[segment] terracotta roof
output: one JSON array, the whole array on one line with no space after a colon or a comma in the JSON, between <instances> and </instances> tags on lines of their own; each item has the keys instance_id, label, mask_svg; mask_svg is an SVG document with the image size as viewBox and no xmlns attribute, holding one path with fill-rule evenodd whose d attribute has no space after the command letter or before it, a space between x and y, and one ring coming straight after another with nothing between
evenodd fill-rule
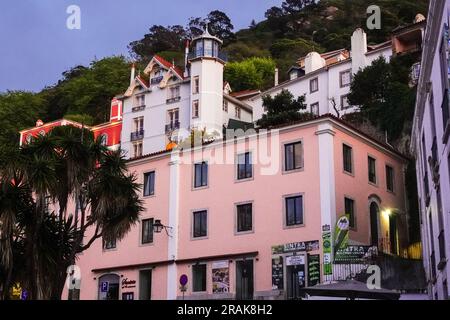
<instances>
[{"instance_id":1,"label":"terracotta roof","mask_svg":"<svg viewBox=\"0 0 450 320\"><path fill-rule=\"evenodd\" d=\"M150 86L149 81L150 80L146 80L141 77L142 76L137 76L136 78L145 86L148 88Z\"/></svg>"},{"instance_id":2,"label":"terracotta roof","mask_svg":"<svg viewBox=\"0 0 450 320\"><path fill-rule=\"evenodd\" d=\"M260 90L255 89L253 90L246 90L235 92L231 92L229 95L236 98L243 97L251 95L255 95L260 93Z\"/></svg>"},{"instance_id":3,"label":"terracotta roof","mask_svg":"<svg viewBox=\"0 0 450 320\"><path fill-rule=\"evenodd\" d=\"M165 59L158 55L154 55L154 58L161 64L168 69L171 69L175 71L179 77L183 79L183 71L178 66L174 66L173 64L169 62Z\"/></svg>"}]
</instances>

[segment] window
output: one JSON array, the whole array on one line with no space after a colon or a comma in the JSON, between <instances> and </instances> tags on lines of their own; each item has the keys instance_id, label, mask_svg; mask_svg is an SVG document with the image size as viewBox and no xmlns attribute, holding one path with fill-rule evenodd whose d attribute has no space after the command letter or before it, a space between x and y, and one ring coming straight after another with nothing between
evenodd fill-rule
<instances>
[{"instance_id":1,"label":"window","mask_svg":"<svg viewBox=\"0 0 450 320\"><path fill-rule=\"evenodd\" d=\"M318 91L319 89L319 85L318 78L315 78L310 80L310 93L313 93Z\"/></svg>"},{"instance_id":2,"label":"window","mask_svg":"<svg viewBox=\"0 0 450 320\"><path fill-rule=\"evenodd\" d=\"M223 111L228 112L228 101L224 100L223 103Z\"/></svg>"},{"instance_id":3,"label":"window","mask_svg":"<svg viewBox=\"0 0 450 320\"><path fill-rule=\"evenodd\" d=\"M137 95L135 98L135 107L141 107L145 106L145 95Z\"/></svg>"},{"instance_id":4,"label":"window","mask_svg":"<svg viewBox=\"0 0 450 320\"><path fill-rule=\"evenodd\" d=\"M193 89L193 94L198 94L199 92L199 76L195 76L197 77L194 77L193 87L192 91ZM198 44L200 42L199 40Z\"/></svg>"},{"instance_id":5,"label":"window","mask_svg":"<svg viewBox=\"0 0 450 320\"><path fill-rule=\"evenodd\" d=\"M235 108L235 117L238 119L242 118L241 117L241 108L237 106Z\"/></svg>"},{"instance_id":6,"label":"window","mask_svg":"<svg viewBox=\"0 0 450 320\"><path fill-rule=\"evenodd\" d=\"M179 109L174 109L169 111L168 110L169 122L172 124L178 123L179 121Z\"/></svg>"},{"instance_id":7,"label":"window","mask_svg":"<svg viewBox=\"0 0 450 320\"><path fill-rule=\"evenodd\" d=\"M386 165L386 186L388 191L393 192L394 192L394 170L392 166Z\"/></svg>"},{"instance_id":8,"label":"window","mask_svg":"<svg viewBox=\"0 0 450 320\"><path fill-rule=\"evenodd\" d=\"M286 144L285 147L285 171L291 171L301 169L303 166L303 149L302 142L296 142L294 143Z\"/></svg>"},{"instance_id":9,"label":"window","mask_svg":"<svg viewBox=\"0 0 450 320\"><path fill-rule=\"evenodd\" d=\"M133 144L133 156L134 158L141 157L143 154L143 144L142 142L138 142Z\"/></svg>"},{"instance_id":10,"label":"window","mask_svg":"<svg viewBox=\"0 0 450 320\"><path fill-rule=\"evenodd\" d=\"M243 232L248 232L253 230L252 213L252 203L248 204L237 205L236 210L237 208L237 231L238 233Z\"/></svg>"},{"instance_id":11,"label":"window","mask_svg":"<svg viewBox=\"0 0 450 320\"><path fill-rule=\"evenodd\" d=\"M351 70L345 70L347 71L340 72L340 86L341 88L345 87L350 86L352 79L352 77Z\"/></svg>"},{"instance_id":12,"label":"window","mask_svg":"<svg viewBox=\"0 0 450 320\"><path fill-rule=\"evenodd\" d=\"M207 186L208 182L208 165L205 161L201 163L195 164L194 175L194 187L197 188L203 187Z\"/></svg>"},{"instance_id":13,"label":"window","mask_svg":"<svg viewBox=\"0 0 450 320\"><path fill-rule=\"evenodd\" d=\"M116 248L116 241L114 238L113 240L105 241L104 239L103 244L103 249L106 250L111 250Z\"/></svg>"},{"instance_id":14,"label":"window","mask_svg":"<svg viewBox=\"0 0 450 320\"><path fill-rule=\"evenodd\" d=\"M206 237L207 235L207 211L205 210L203 211L198 211L193 213L193 238L199 238Z\"/></svg>"},{"instance_id":15,"label":"window","mask_svg":"<svg viewBox=\"0 0 450 320\"><path fill-rule=\"evenodd\" d=\"M144 117L133 118L134 124L134 132L141 132L144 128Z\"/></svg>"},{"instance_id":16,"label":"window","mask_svg":"<svg viewBox=\"0 0 450 320\"><path fill-rule=\"evenodd\" d=\"M193 287L193 292L206 292L206 264L198 264L192 266Z\"/></svg>"},{"instance_id":17,"label":"window","mask_svg":"<svg viewBox=\"0 0 450 320\"><path fill-rule=\"evenodd\" d=\"M369 156L368 159L368 174L369 182L375 184L377 183L376 172L376 160L373 158Z\"/></svg>"},{"instance_id":18,"label":"window","mask_svg":"<svg viewBox=\"0 0 450 320\"><path fill-rule=\"evenodd\" d=\"M108 135L105 133L101 135L100 140L101 138L101 143L103 146L107 146L108 142Z\"/></svg>"},{"instance_id":19,"label":"window","mask_svg":"<svg viewBox=\"0 0 450 320\"><path fill-rule=\"evenodd\" d=\"M343 110L347 109L351 107L349 104L348 99L348 95L344 95L342 96L341 97L341 110Z\"/></svg>"},{"instance_id":20,"label":"window","mask_svg":"<svg viewBox=\"0 0 450 320\"><path fill-rule=\"evenodd\" d=\"M319 103L313 103L315 104L311 104L310 109L311 109L310 112L314 115L319 116Z\"/></svg>"},{"instance_id":21,"label":"window","mask_svg":"<svg viewBox=\"0 0 450 320\"><path fill-rule=\"evenodd\" d=\"M192 113L192 117L194 118L198 118L199 116L199 100L194 100L193 102Z\"/></svg>"},{"instance_id":22,"label":"window","mask_svg":"<svg viewBox=\"0 0 450 320\"><path fill-rule=\"evenodd\" d=\"M296 196L292 197L289 197L285 198L285 206L286 222L286 226L295 226L302 225L303 223L303 196Z\"/></svg>"},{"instance_id":23,"label":"window","mask_svg":"<svg viewBox=\"0 0 450 320\"><path fill-rule=\"evenodd\" d=\"M246 152L248 153L241 154L237 156L237 179L240 180L252 178L253 174L253 167L252 163L251 154L250 152Z\"/></svg>"},{"instance_id":24,"label":"window","mask_svg":"<svg viewBox=\"0 0 450 320\"><path fill-rule=\"evenodd\" d=\"M345 200L345 214L348 215L349 215L349 226L354 229L356 226L355 215L354 200L351 199L346 197Z\"/></svg>"},{"instance_id":25,"label":"window","mask_svg":"<svg viewBox=\"0 0 450 320\"><path fill-rule=\"evenodd\" d=\"M143 195L146 196L150 196L155 194L155 172L154 171L150 172L144 173L144 191Z\"/></svg>"},{"instance_id":26,"label":"window","mask_svg":"<svg viewBox=\"0 0 450 320\"><path fill-rule=\"evenodd\" d=\"M154 219L144 219L146 220L142 220L141 227L142 227L141 238L141 244L148 244L153 243L153 225Z\"/></svg>"},{"instance_id":27,"label":"window","mask_svg":"<svg viewBox=\"0 0 450 320\"><path fill-rule=\"evenodd\" d=\"M180 86L173 86L169 88L169 92L168 96L167 103L175 102L180 100Z\"/></svg>"},{"instance_id":28,"label":"window","mask_svg":"<svg viewBox=\"0 0 450 320\"><path fill-rule=\"evenodd\" d=\"M345 144L343 144L343 166L344 172L346 172L352 174L353 174L353 154L352 147L349 146Z\"/></svg>"}]
</instances>

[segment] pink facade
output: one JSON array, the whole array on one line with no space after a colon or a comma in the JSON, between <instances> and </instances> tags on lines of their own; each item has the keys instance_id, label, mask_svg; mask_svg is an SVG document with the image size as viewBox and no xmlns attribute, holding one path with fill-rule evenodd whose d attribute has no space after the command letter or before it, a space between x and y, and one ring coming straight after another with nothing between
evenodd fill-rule
<instances>
[{"instance_id":1,"label":"pink facade","mask_svg":"<svg viewBox=\"0 0 450 320\"><path fill-rule=\"evenodd\" d=\"M331 116L325 116L314 120L273 131L267 142L261 133L248 139L241 138L223 143L213 143L193 151L175 152L163 152L129 161L129 168L144 184L144 174L154 172L154 189L145 184L143 192L153 194L143 197L145 210L139 222L126 237L111 249L105 250L100 240L80 257L78 263L81 273L80 299L104 299L108 293L111 299L179 299L184 295L186 299L231 299L235 298L276 299L291 298L296 292L298 283L293 284L292 279L300 279L300 286L311 284L309 263L316 257L320 263L319 281L325 282L322 232L325 226L334 228L335 220L345 212L344 197L354 200L355 225L350 234L350 244L371 245L370 207L373 201L379 209L376 213L378 238L398 239L398 251L406 240L405 205L403 193L403 174L405 159L388 147L374 141ZM152 234L152 242L143 245L144 221L151 218L169 227L166 232ZM353 174L345 173L343 169L343 142L352 148ZM239 172L234 159L250 151L253 165ZM368 182L368 156L376 159L376 185ZM394 169L394 191L387 191L385 164ZM287 151L293 144L297 151L293 168ZM186 291L182 292L179 281L180 275L188 275ZM205 171L199 171L195 164L206 163ZM265 153L260 150L264 144L271 151ZM390 226L394 220L389 216L395 216L396 229ZM246 171L245 179L237 179ZM393 229L396 233L394 237L390 233ZM196 179L201 172L202 179Z\"/></svg>"}]
</instances>

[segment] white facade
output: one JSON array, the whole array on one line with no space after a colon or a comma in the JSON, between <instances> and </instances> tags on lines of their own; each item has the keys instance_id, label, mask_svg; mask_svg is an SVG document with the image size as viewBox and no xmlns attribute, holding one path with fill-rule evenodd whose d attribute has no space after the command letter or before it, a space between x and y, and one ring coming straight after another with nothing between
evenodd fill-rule
<instances>
[{"instance_id":1,"label":"white facade","mask_svg":"<svg viewBox=\"0 0 450 320\"><path fill-rule=\"evenodd\" d=\"M169 62L158 56L153 58L144 71L144 75L135 77L134 66L131 73L130 86L124 95L120 98L123 102L123 127L121 137L122 148L126 153L128 158L133 158L165 150L170 142L177 142L187 137L192 130L204 130L208 133L221 136L230 119L251 123L253 119L251 107L244 103L228 95L229 88L224 89L223 74L225 59L219 51L221 40L212 36L206 31L203 35L193 40L191 53L186 49L186 68L184 72Z\"/></svg>"},{"instance_id":2,"label":"white facade","mask_svg":"<svg viewBox=\"0 0 450 320\"><path fill-rule=\"evenodd\" d=\"M412 138L412 150L416 156L416 164L421 217L421 228L423 245L425 269L429 286L429 294L432 299L449 299L448 281L450 274L450 267L446 264L450 253L450 142L448 137L450 132L450 122L447 117L450 112L448 94L449 84L448 59L449 55L448 34L450 0L431 0L428 19L428 24L424 40L421 71L419 82Z\"/></svg>"},{"instance_id":3,"label":"white facade","mask_svg":"<svg viewBox=\"0 0 450 320\"><path fill-rule=\"evenodd\" d=\"M265 92L246 101L252 107L254 121L259 120L264 113L262 102L262 97L267 94L274 96L281 92L284 89L290 91L296 98L305 94L306 98L307 111L321 115L330 113L336 115L335 106L340 115L353 112L357 109L347 105L346 98L350 91L350 84L344 80L348 75L352 75L361 69L369 65L375 60L383 55L388 62L393 54L392 47L389 43L382 45L378 48L368 51L366 35L362 29L357 29L354 33L351 40L352 46L351 57L345 57L337 53L337 61L332 64L327 64L324 58L319 54L314 52L307 55L305 59L304 66L305 75L297 78L293 75L291 80L272 88ZM310 82L315 80L313 79L318 79L318 91L311 90L314 85Z\"/></svg>"}]
</instances>

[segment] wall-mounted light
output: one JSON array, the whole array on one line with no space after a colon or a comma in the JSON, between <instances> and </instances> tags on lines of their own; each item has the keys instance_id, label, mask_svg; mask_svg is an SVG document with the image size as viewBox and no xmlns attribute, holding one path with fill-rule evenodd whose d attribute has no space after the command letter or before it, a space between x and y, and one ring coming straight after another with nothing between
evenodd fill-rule
<instances>
[{"instance_id":1,"label":"wall-mounted light","mask_svg":"<svg viewBox=\"0 0 450 320\"><path fill-rule=\"evenodd\" d=\"M161 222L161 220L155 220L154 224L153 225L153 231L156 233L161 233L163 229L164 230L165 230L167 235L170 237L168 230L173 228L163 225Z\"/></svg>"}]
</instances>

